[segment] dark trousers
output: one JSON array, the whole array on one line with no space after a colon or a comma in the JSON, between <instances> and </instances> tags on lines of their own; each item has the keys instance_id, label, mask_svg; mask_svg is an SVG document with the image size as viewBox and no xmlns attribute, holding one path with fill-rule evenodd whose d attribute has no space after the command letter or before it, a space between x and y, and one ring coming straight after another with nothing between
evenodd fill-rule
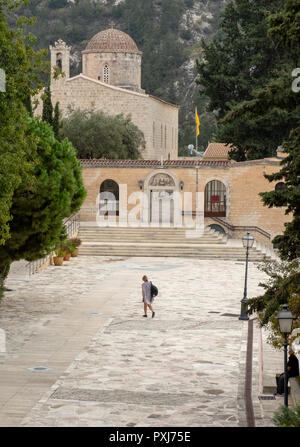
<instances>
[{"instance_id":1,"label":"dark trousers","mask_svg":"<svg viewBox=\"0 0 300 447\"><path fill-rule=\"evenodd\" d=\"M281 374L276 376L277 389L277 393L282 394L284 393L284 373ZM287 374L287 378L289 381L289 374Z\"/></svg>"}]
</instances>

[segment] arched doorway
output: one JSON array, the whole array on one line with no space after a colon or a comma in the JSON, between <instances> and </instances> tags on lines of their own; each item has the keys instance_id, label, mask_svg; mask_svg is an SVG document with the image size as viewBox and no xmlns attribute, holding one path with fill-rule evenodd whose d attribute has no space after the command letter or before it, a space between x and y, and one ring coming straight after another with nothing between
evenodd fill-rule
<instances>
[{"instance_id":1,"label":"arched doorway","mask_svg":"<svg viewBox=\"0 0 300 447\"><path fill-rule=\"evenodd\" d=\"M107 179L101 183L100 188L100 194L99 211L101 215L119 215L119 185L115 181L111 179Z\"/></svg>"},{"instance_id":2,"label":"arched doorway","mask_svg":"<svg viewBox=\"0 0 300 447\"><path fill-rule=\"evenodd\" d=\"M157 172L157 171L152 174L147 183L147 187L149 196L149 214L148 214L150 223L154 225L169 225L174 223L175 201L176 201L174 193L177 191L178 187L177 183L173 176L166 172Z\"/></svg>"},{"instance_id":3,"label":"arched doorway","mask_svg":"<svg viewBox=\"0 0 300 447\"><path fill-rule=\"evenodd\" d=\"M216 180L213 180L206 184L205 191L205 200L204 217L226 217L226 188L224 184L220 181Z\"/></svg>"}]
</instances>

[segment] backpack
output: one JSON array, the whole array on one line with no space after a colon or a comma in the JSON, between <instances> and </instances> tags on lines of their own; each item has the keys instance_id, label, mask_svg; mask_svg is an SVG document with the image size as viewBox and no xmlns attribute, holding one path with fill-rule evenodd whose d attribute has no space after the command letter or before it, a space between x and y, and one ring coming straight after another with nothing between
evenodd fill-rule
<instances>
[{"instance_id":1,"label":"backpack","mask_svg":"<svg viewBox=\"0 0 300 447\"><path fill-rule=\"evenodd\" d=\"M158 294L158 288L154 285L153 285L151 281L151 297L153 298L157 296Z\"/></svg>"}]
</instances>

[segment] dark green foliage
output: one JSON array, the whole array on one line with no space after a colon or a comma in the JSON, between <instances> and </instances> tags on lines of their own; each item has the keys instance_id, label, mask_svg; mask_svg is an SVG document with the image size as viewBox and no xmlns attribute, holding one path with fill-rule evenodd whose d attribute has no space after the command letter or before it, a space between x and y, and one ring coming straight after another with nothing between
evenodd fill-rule
<instances>
[{"instance_id":1,"label":"dark green foliage","mask_svg":"<svg viewBox=\"0 0 300 447\"><path fill-rule=\"evenodd\" d=\"M52 103L50 85L48 84L44 91L43 95L42 96L43 107L42 112L42 119L45 123L46 122L52 126L54 133L54 135L56 139L60 139L59 135L61 126L60 118L61 120L61 114L59 108L59 103L57 102L54 109Z\"/></svg>"},{"instance_id":2,"label":"dark green foliage","mask_svg":"<svg viewBox=\"0 0 300 447\"><path fill-rule=\"evenodd\" d=\"M52 124L53 129L55 138L58 139L60 139L59 134L61 126L60 118L61 116L59 108L59 103L57 102L54 109L54 112Z\"/></svg>"},{"instance_id":3,"label":"dark green foliage","mask_svg":"<svg viewBox=\"0 0 300 447\"><path fill-rule=\"evenodd\" d=\"M53 123L53 107L51 98L51 94L50 85L48 84L42 96L43 107L42 114L42 119L43 121L49 123L51 126Z\"/></svg>"},{"instance_id":4,"label":"dark green foliage","mask_svg":"<svg viewBox=\"0 0 300 447\"><path fill-rule=\"evenodd\" d=\"M63 229L63 219L78 211L86 194L83 185L81 175L81 167L76 158L75 150L67 139L60 142L55 139L51 126L46 123L27 117L27 127L26 138L31 141L26 155L31 161L27 178L23 178L14 193L10 210L12 217L10 225L10 237L0 249L0 264L8 259L12 261L21 259L32 260L43 257L51 251L59 240Z\"/></svg>"},{"instance_id":5,"label":"dark green foliage","mask_svg":"<svg viewBox=\"0 0 300 447\"><path fill-rule=\"evenodd\" d=\"M241 117L246 113L253 117L260 117L274 107L280 108L284 111L293 115L298 118L283 145L286 156L282 161L280 171L265 177L271 182L283 181L286 188L263 193L261 195L265 204L270 207L286 207L286 214L291 214L292 220L285 224L285 232L274 239L283 263L276 265L273 274L271 267L265 270L271 278L271 282L263 286L266 292L262 296L249 300L250 312L258 311L261 323L266 324L270 322L274 335L272 343L279 346L282 339L278 341L278 325L275 316L281 305L287 303L289 308L297 319L293 327L300 328L300 277L299 268L300 246L300 141L300 108L299 93L293 92L292 85L291 66L284 67L277 78L272 79L261 89L256 92L254 99L243 104L234 112L235 117ZM299 56L296 56L300 41L300 2L296 0L288 0L279 13L268 17L269 35L273 37L279 46L284 45L285 50L290 54L291 58L295 58L296 64L299 68Z\"/></svg>"},{"instance_id":6,"label":"dark green foliage","mask_svg":"<svg viewBox=\"0 0 300 447\"><path fill-rule=\"evenodd\" d=\"M67 6L68 6L68 0L49 0L48 2L49 8L53 8L54 9L59 8L63 8Z\"/></svg>"},{"instance_id":7,"label":"dark green foliage","mask_svg":"<svg viewBox=\"0 0 300 447\"><path fill-rule=\"evenodd\" d=\"M143 134L131 121L129 117L126 118L121 115L115 116L109 116L100 111L92 111L70 110L68 117L64 119L61 132L62 136L67 137L73 144L76 149L78 158L98 158L121 159L135 159L140 158L140 150L144 150L145 144Z\"/></svg>"},{"instance_id":8,"label":"dark green foliage","mask_svg":"<svg viewBox=\"0 0 300 447\"><path fill-rule=\"evenodd\" d=\"M285 224L285 230L283 235L277 236L274 240L282 257L291 260L300 258L300 184L299 180L300 176L300 121L299 126L291 132L290 137L283 145L284 149L288 154L286 158L281 163L282 169L277 173L265 177L271 182L278 181L284 181L286 188L282 190L262 193L261 195L265 204L270 207L286 207L286 214L293 214L293 220Z\"/></svg>"},{"instance_id":9,"label":"dark green foliage","mask_svg":"<svg viewBox=\"0 0 300 447\"><path fill-rule=\"evenodd\" d=\"M276 39L277 43L282 47L289 48L289 50L293 52L299 56L300 30L300 7L299 0L287 0L285 3L285 9L281 11L277 14L272 15L267 18L267 22L269 26L269 35Z\"/></svg>"},{"instance_id":10,"label":"dark green foliage","mask_svg":"<svg viewBox=\"0 0 300 447\"><path fill-rule=\"evenodd\" d=\"M47 254L63 233L62 220L79 209L85 195L81 177L81 169L71 143L66 140L60 143L54 137L51 127L44 122L40 122L29 116L31 109L28 99L43 87L37 72L48 69L48 64L43 63L44 52L34 52L32 35L24 38L21 26L13 32L7 25L5 15L0 7L0 67L5 67L6 75L6 92L0 94L0 295L3 288L3 281L8 273L11 262L21 259L34 260ZM8 0L2 2L2 6L10 7L16 3Z\"/></svg>"},{"instance_id":11,"label":"dark green foliage","mask_svg":"<svg viewBox=\"0 0 300 447\"><path fill-rule=\"evenodd\" d=\"M6 91L0 93L0 246L3 247L11 238L11 223L13 218L11 210L15 192L20 186L23 180L28 181L31 161L23 156L29 149L29 142L26 138L27 125L26 118L26 109L31 110L29 98L42 86L36 71L45 69L45 65L42 61L45 54L43 51L35 52L32 48L33 37L29 35L25 38L20 26L14 31L7 26L5 12L14 6L15 2L8 0L2 0L0 7L0 67L4 69L6 74ZM9 270L10 259L5 259L0 264L0 296L3 289L3 281Z\"/></svg>"},{"instance_id":12,"label":"dark green foliage","mask_svg":"<svg viewBox=\"0 0 300 447\"><path fill-rule=\"evenodd\" d=\"M298 320L294 327L300 326L300 309L299 305L300 287L300 282L299 265L297 261L278 261L265 259L259 266L259 269L265 273L268 279L259 284L264 290L264 294L250 299L248 299L249 313L252 314L257 311L258 313L259 320L262 326L269 324L272 320L273 328L278 333L278 322L274 317L281 305L287 303L289 308Z\"/></svg>"},{"instance_id":13,"label":"dark green foliage","mask_svg":"<svg viewBox=\"0 0 300 447\"><path fill-rule=\"evenodd\" d=\"M291 63L283 67L280 71L276 72L277 76L266 83L264 87L256 91L252 99L243 103L227 115L227 120L232 124L247 115L250 119L263 119L270 111L277 110L284 116L290 116L292 126L282 145L287 157L281 162L281 171L265 177L271 182L283 180L286 185L286 190L266 192L261 194L265 204L270 207L276 207L287 206L286 213L292 215L293 220L285 225L284 235L276 237L275 241L282 258L292 260L300 257L300 186L299 182L300 174L300 153L299 149L300 143L300 98L299 93L294 92L292 88L292 69L300 65L300 58L295 45L300 43L299 31L300 27L300 3L293 0L289 0L278 14L270 15L267 20L270 27L268 33L273 39L277 46L284 44L284 48L290 59L295 59L295 67ZM281 30L280 35L276 34L279 26Z\"/></svg>"},{"instance_id":14,"label":"dark green foliage","mask_svg":"<svg viewBox=\"0 0 300 447\"><path fill-rule=\"evenodd\" d=\"M281 406L279 410L274 414L273 420L276 426L279 427L300 427L300 405L297 405L297 407L293 409L291 409L285 406Z\"/></svg>"},{"instance_id":15,"label":"dark green foliage","mask_svg":"<svg viewBox=\"0 0 300 447\"><path fill-rule=\"evenodd\" d=\"M284 110L280 105L270 108L261 116L249 116L244 109L244 114L234 114L245 101L251 101L259 88L264 87L269 80L278 75L280 68L289 66L293 60L293 56L285 49L278 45L268 34L268 23L266 18L270 12L277 12L284 5L284 1L278 0L272 2L259 0L237 0L228 4L223 14L218 34L211 43L202 42L204 53L204 60L198 62L199 80L200 90L210 98L209 110L218 112L218 125L215 140L227 143L231 143L236 147L236 151L231 151L231 157L238 161L268 157L275 154L277 148L288 135L295 123L296 115L291 111Z\"/></svg>"},{"instance_id":16,"label":"dark green foliage","mask_svg":"<svg viewBox=\"0 0 300 447\"><path fill-rule=\"evenodd\" d=\"M284 2L280 0L276 0L271 3L267 0L255 0L251 2L247 0L238 0L229 2L221 17L221 21L217 35L211 43L202 42L205 60L197 63L200 77L198 83L204 88L207 95L210 99L210 110L218 110L220 119L231 109L232 105L251 98L253 90L262 85L276 66L282 56L282 52L276 50L274 43L267 39L267 26L265 18L266 9L278 10Z\"/></svg>"}]
</instances>

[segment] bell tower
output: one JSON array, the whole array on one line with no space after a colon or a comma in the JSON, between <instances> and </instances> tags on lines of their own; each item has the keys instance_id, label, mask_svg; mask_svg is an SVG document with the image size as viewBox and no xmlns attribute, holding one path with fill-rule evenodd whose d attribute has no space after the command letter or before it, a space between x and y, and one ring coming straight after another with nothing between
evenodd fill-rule
<instances>
[{"instance_id":1,"label":"bell tower","mask_svg":"<svg viewBox=\"0 0 300 447\"><path fill-rule=\"evenodd\" d=\"M57 66L60 72L65 74L65 76L63 79L68 79L70 76L70 53L71 47L66 44L62 39L59 39L54 46L50 45L51 59L51 81L53 81L53 68Z\"/></svg>"}]
</instances>

